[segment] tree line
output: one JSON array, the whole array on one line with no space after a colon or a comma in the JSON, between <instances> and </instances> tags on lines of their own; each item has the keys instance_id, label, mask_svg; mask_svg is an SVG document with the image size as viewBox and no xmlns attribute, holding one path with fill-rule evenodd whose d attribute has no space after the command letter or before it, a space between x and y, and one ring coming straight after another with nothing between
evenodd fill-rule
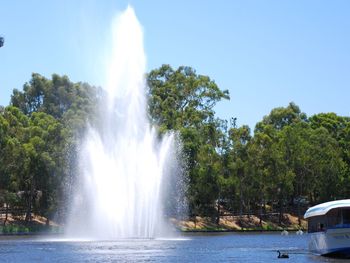
<instances>
[{"instance_id":1,"label":"tree line","mask_svg":"<svg viewBox=\"0 0 350 263\"><path fill-rule=\"evenodd\" d=\"M279 211L280 217L292 207L301 218L304 207L325 201L348 198L350 189L350 117L339 116L334 113L320 113L309 117L293 102L286 106L273 109L255 127L253 132L246 124L238 128L236 117L226 121L215 116L215 106L219 101L230 99L228 91L220 89L210 77L198 74L193 68L184 66L174 69L166 64L147 73L147 90L149 119L158 129L160 136L169 131L179 131L188 177L187 199L189 206L189 215L211 216L215 221L219 219L222 210L239 215L250 213L261 215L269 211ZM104 95L102 89L85 83L73 83L65 76L53 75L50 80L38 74L33 74L29 82L24 85L22 91L14 89L9 106L0 108L0 202L4 208L20 208L26 211L26 221L30 221L33 211L49 219L64 220L67 209L66 197L74 180L77 170L76 160L81 139L88 123L96 121L96 106Z\"/></svg>"}]
</instances>

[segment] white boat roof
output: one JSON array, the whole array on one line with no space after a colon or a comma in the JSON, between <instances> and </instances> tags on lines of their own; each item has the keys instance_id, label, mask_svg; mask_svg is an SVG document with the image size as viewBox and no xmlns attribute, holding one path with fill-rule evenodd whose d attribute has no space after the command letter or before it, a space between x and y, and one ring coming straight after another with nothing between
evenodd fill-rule
<instances>
[{"instance_id":1,"label":"white boat roof","mask_svg":"<svg viewBox=\"0 0 350 263\"><path fill-rule=\"evenodd\" d=\"M346 207L350 207L350 199L346 199L342 200L332 201L320 204L309 208L304 215L304 217L305 219L311 217L317 216L324 215L330 210L336 208Z\"/></svg>"}]
</instances>

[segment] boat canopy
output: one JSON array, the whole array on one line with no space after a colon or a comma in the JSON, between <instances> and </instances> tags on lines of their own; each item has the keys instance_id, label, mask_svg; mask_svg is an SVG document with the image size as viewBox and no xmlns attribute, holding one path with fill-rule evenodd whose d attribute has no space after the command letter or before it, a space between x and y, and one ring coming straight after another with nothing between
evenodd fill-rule
<instances>
[{"instance_id":1,"label":"boat canopy","mask_svg":"<svg viewBox=\"0 0 350 263\"><path fill-rule=\"evenodd\" d=\"M350 209L350 199L346 199L342 200L332 201L320 204L309 208L304 215L305 220L306 219L311 217L324 215L330 210L336 208L349 207Z\"/></svg>"}]
</instances>

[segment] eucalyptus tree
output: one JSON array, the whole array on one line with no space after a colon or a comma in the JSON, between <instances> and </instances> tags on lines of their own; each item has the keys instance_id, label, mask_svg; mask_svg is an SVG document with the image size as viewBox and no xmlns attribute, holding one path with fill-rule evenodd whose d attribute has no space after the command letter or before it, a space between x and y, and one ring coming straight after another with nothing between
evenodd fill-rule
<instances>
[{"instance_id":1,"label":"eucalyptus tree","mask_svg":"<svg viewBox=\"0 0 350 263\"><path fill-rule=\"evenodd\" d=\"M334 113L322 113L311 116L309 119L313 129L324 127L329 133L337 142L341 150L341 157L344 162L343 168L341 172L342 176L342 190L340 194L342 198L347 198L350 193L350 153L350 117L340 116Z\"/></svg>"},{"instance_id":2,"label":"eucalyptus tree","mask_svg":"<svg viewBox=\"0 0 350 263\"><path fill-rule=\"evenodd\" d=\"M262 121L257 123L255 128L255 132L257 132L264 131L264 127L268 126L272 126L273 130L280 131L283 127L297 123L305 121L307 121L307 117L305 113L301 112L300 108L294 103L292 102L286 107L279 107L272 109L269 115L264 116L263 120Z\"/></svg>"},{"instance_id":3,"label":"eucalyptus tree","mask_svg":"<svg viewBox=\"0 0 350 263\"><path fill-rule=\"evenodd\" d=\"M311 202L314 203L318 203L326 201L340 199L343 189L344 175L342 172L345 164L341 157L341 149L338 143L329 133L326 129L321 127L321 128L314 129L310 137L310 141L312 141L311 152L311 170L314 178L312 192L309 193Z\"/></svg>"},{"instance_id":4,"label":"eucalyptus tree","mask_svg":"<svg viewBox=\"0 0 350 263\"><path fill-rule=\"evenodd\" d=\"M301 206L301 201L308 197L309 191L314 187L312 170L311 165L311 159L312 157L311 152L312 142L310 138L312 130L308 122L300 122L291 126L287 126L282 129L280 136L280 144L283 150L283 159L288 168L289 175L294 177L291 182L294 185L289 185L290 201L293 206L297 205L297 211L299 224L301 224L302 213Z\"/></svg>"},{"instance_id":5,"label":"eucalyptus tree","mask_svg":"<svg viewBox=\"0 0 350 263\"><path fill-rule=\"evenodd\" d=\"M46 78L37 73L33 73L31 78L23 87L23 92L15 89L11 97L11 105L17 107L27 116L31 119L31 123L30 132L41 129L46 132L40 132L25 145L28 154L32 155L31 160L42 160L43 154L36 155L36 151L40 148L40 152L45 151L46 152L50 151L50 156L54 156L55 164L55 173L61 176L61 180L55 180L55 187L50 187L50 191L43 192L42 203L46 199L45 194L55 190L55 195L59 195L59 198L48 198L54 202L64 204L63 199L63 187L72 185L73 178L76 173L78 148L79 142L83 137L89 122L95 122L98 103L102 95L102 90L86 83L72 83L67 76L52 75L51 79ZM57 133L51 134L50 140L45 137L48 129L52 132L55 128ZM51 157L46 160L46 169L51 166ZM45 204L48 207L41 206L41 209L45 209L45 215L51 205ZM38 113L43 113L47 115L38 115ZM43 141L45 145L41 147ZM61 172L56 172L58 168ZM34 145L38 147L31 147Z\"/></svg>"},{"instance_id":6,"label":"eucalyptus tree","mask_svg":"<svg viewBox=\"0 0 350 263\"><path fill-rule=\"evenodd\" d=\"M17 193L20 189L20 185L25 175L24 170L25 166L23 161L25 157L23 145L24 142L27 138L27 132L26 132L29 122L28 118L17 108L13 107L5 107L0 113L0 153L0 185L1 197L0 195L1 202L6 208L6 213L4 223L6 225L8 211L9 207L14 208L20 200L18 197Z\"/></svg>"},{"instance_id":7,"label":"eucalyptus tree","mask_svg":"<svg viewBox=\"0 0 350 263\"><path fill-rule=\"evenodd\" d=\"M296 126L307 122L307 118L306 114L302 113L297 105L291 102L287 107L281 107L271 110L270 114L264 117L262 121L257 123L255 129L255 133L253 143L257 144L257 146L251 145L251 159L255 158L253 154L258 158L254 161L257 173L261 175L264 180L264 190L265 188L264 198L268 199L271 205L277 202L279 206L280 216L280 221L283 213L283 208L289 197L294 191L295 172L292 166L292 159L295 155L289 145L292 139L289 131L294 129Z\"/></svg>"},{"instance_id":8,"label":"eucalyptus tree","mask_svg":"<svg viewBox=\"0 0 350 263\"><path fill-rule=\"evenodd\" d=\"M219 140L222 136L221 121L215 118L214 106L222 99L229 99L229 95L227 90L220 90L216 83L207 76L197 74L193 68L181 66L177 70L168 65L162 65L160 68L152 70L147 76L149 105L149 112L151 121L159 127L160 132L164 132L170 130L179 130L181 135L181 139L184 146L184 153L187 158L190 180L190 189L189 193L190 205L193 214L197 213L210 214L215 204L219 197L219 180L218 182L220 157L218 152Z\"/></svg>"},{"instance_id":9,"label":"eucalyptus tree","mask_svg":"<svg viewBox=\"0 0 350 263\"><path fill-rule=\"evenodd\" d=\"M9 124L3 116L3 110L1 110L0 115L0 203L2 207L6 207L6 212L5 219L3 223L5 225L7 221L8 215L8 208L11 202L11 192L9 191L11 184L11 175L9 169L8 156L9 140L7 132L8 132Z\"/></svg>"},{"instance_id":10,"label":"eucalyptus tree","mask_svg":"<svg viewBox=\"0 0 350 263\"><path fill-rule=\"evenodd\" d=\"M30 183L25 187L29 194L28 210L34 205L29 202L37 201L34 207L38 213L44 216L48 219L52 218L57 208L58 194L60 183L63 179L62 174L62 167L66 164L63 162L65 153L63 152L64 148L64 129L62 124L60 123L52 116L42 112L36 112L31 115L29 123L29 139L24 145L27 154L30 159L30 163L28 170L30 179ZM40 192L40 196L34 196L39 194Z\"/></svg>"},{"instance_id":11,"label":"eucalyptus tree","mask_svg":"<svg viewBox=\"0 0 350 263\"><path fill-rule=\"evenodd\" d=\"M21 91L14 89L11 99L11 105L18 107L24 114L29 115L34 112L44 112L52 116L56 119L61 119L67 110L76 110L78 109L88 111L92 111L91 108L96 106L99 93L97 88L84 83L72 83L67 76L60 76L56 74L52 74L52 79L48 79L37 73L33 73L30 81L24 84L23 91Z\"/></svg>"},{"instance_id":12,"label":"eucalyptus tree","mask_svg":"<svg viewBox=\"0 0 350 263\"><path fill-rule=\"evenodd\" d=\"M237 128L234 126L230 128L229 133L229 139L231 147L230 154L232 157L231 176L236 178L237 186L237 192L238 196L235 197L239 200L239 212L241 216L243 214L244 204L245 204L244 199L250 204L250 197L248 183L249 185L250 175L248 172L248 157L247 146L251 139L250 129L246 124L241 127Z\"/></svg>"},{"instance_id":13,"label":"eucalyptus tree","mask_svg":"<svg viewBox=\"0 0 350 263\"><path fill-rule=\"evenodd\" d=\"M198 127L204 122L208 122L213 119L215 113L213 109L217 102L223 99L229 99L229 94L227 90L220 90L216 83L207 76L196 74L196 71L190 67L182 66L175 70L169 65L163 65L158 69L152 70L147 76L147 81L149 89L149 110L150 116L153 122L158 125L164 130L177 130L181 127Z\"/></svg>"},{"instance_id":14,"label":"eucalyptus tree","mask_svg":"<svg viewBox=\"0 0 350 263\"><path fill-rule=\"evenodd\" d=\"M55 149L58 145L60 125L53 117L44 113L32 113L30 119L25 115L16 107L11 106L4 109L2 119L3 121L1 126L7 128L7 137L0 157L3 165L1 171L2 189L6 190L10 195L12 202L16 199L14 194L21 198L26 209L26 221L30 221L34 206L36 204L36 211L43 215L47 216L48 205L45 204L51 199L55 199L52 195L54 186L53 186L51 177L54 170L60 166L55 163L57 151ZM39 195L42 198L38 199Z\"/></svg>"}]
</instances>

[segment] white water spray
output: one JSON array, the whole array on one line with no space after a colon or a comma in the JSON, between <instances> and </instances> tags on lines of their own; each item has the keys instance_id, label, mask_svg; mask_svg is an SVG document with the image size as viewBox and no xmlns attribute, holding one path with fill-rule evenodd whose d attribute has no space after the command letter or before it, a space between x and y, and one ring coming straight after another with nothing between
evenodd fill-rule
<instances>
[{"instance_id":1,"label":"white water spray","mask_svg":"<svg viewBox=\"0 0 350 263\"><path fill-rule=\"evenodd\" d=\"M82 176L75 196L70 215L67 231L70 236L94 238L99 239L124 238L136 237L141 238L149 238L159 236L163 227L163 193L162 186L168 169L174 166L175 143L173 135L168 135L159 140L156 135L156 131L150 126L146 111L147 102L145 96L145 67L146 61L143 46L143 32L132 8L128 7L113 23L113 50L108 71L107 86L105 90L107 97L101 105L101 117L98 125L90 127L87 133L81 150L80 165Z\"/></svg>"}]
</instances>

